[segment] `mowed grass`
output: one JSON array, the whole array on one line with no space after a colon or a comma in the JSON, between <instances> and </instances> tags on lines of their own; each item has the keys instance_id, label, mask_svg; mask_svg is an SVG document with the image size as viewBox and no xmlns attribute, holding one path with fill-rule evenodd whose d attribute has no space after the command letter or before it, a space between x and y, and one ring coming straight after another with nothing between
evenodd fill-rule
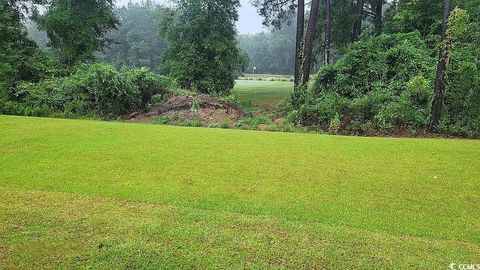
<instances>
[{"instance_id":1,"label":"mowed grass","mask_svg":"<svg viewBox=\"0 0 480 270\"><path fill-rule=\"evenodd\" d=\"M319 269L385 269L398 268L446 269L450 263L479 263L480 257L480 141L443 139L413 139L371 138L193 128L79 120L44 119L0 116L0 268L38 269L42 268L145 269L212 269L276 268Z\"/></svg>"},{"instance_id":2,"label":"mowed grass","mask_svg":"<svg viewBox=\"0 0 480 270\"><path fill-rule=\"evenodd\" d=\"M281 103L286 101L288 97L290 92L293 88L293 82L287 81L269 81L247 80L237 80L234 88L232 93L236 95L241 102L251 102L253 106L254 106L266 109L270 109Z\"/></svg>"}]
</instances>

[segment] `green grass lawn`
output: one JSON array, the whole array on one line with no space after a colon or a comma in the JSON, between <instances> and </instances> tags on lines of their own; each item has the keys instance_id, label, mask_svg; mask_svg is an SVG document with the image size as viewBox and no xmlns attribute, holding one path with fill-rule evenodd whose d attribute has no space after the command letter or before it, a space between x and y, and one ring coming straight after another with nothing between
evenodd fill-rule
<instances>
[{"instance_id":1,"label":"green grass lawn","mask_svg":"<svg viewBox=\"0 0 480 270\"><path fill-rule=\"evenodd\" d=\"M399 268L447 269L450 263L480 263L480 141L444 139L415 139L371 138L193 128L112 122L30 118L0 116L0 268L36 269L43 268L143 269L204 268L236 269L253 268L303 268L382 269Z\"/></svg>"},{"instance_id":2,"label":"green grass lawn","mask_svg":"<svg viewBox=\"0 0 480 270\"><path fill-rule=\"evenodd\" d=\"M258 73L254 74L250 73L247 73L240 77L256 78L267 79L275 78L280 79L287 79L285 80L293 79L294 76L292 75L288 75L272 74L268 74Z\"/></svg>"},{"instance_id":3,"label":"green grass lawn","mask_svg":"<svg viewBox=\"0 0 480 270\"><path fill-rule=\"evenodd\" d=\"M270 109L275 106L287 100L289 93L293 88L293 82L285 81L268 81L246 80L237 80L233 92L238 98L242 102L251 102L253 106L260 107L266 109Z\"/></svg>"}]
</instances>

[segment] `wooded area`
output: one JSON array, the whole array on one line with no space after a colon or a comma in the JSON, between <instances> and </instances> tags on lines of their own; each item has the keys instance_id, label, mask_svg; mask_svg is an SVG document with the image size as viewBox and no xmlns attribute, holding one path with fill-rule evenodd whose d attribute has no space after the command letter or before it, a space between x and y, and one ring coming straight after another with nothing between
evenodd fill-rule
<instances>
[{"instance_id":1,"label":"wooded area","mask_svg":"<svg viewBox=\"0 0 480 270\"><path fill-rule=\"evenodd\" d=\"M313 0L307 3L302 0L257 0L253 1L270 32L238 35L234 25L238 18L239 0L176 0L172 6L162 6L149 1L117 8L112 1L91 0L78 2L69 0L53 1L1 0L1 18L2 35L0 50L0 108L2 113L45 116L54 114L75 117L90 115L113 117L147 108L153 95L158 102L162 94L177 89L228 97L238 75L256 69L257 73L294 74L295 88L288 103L281 110L284 118L296 125L342 134L397 133L422 134L428 131L461 136L478 137L480 122L480 55L478 46L480 37L479 6L478 0L457 0L440 2L431 0Z\"/></svg>"}]
</instances>

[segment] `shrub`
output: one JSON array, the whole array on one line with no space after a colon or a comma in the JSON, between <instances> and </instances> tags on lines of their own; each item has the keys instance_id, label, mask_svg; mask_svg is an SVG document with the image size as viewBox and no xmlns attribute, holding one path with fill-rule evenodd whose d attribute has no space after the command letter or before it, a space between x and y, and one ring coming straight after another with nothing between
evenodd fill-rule
<instances>
[{"instance_id":1,"label":"shrub","mask_svg":"<svg viewBox=\"0 0 480 270\"><path fill-rule=\"evenodd\" d=\"M163 99L163 96L160 94L156 94L152 96L150 102L152 104L156 104L160 103Z\"/></svg>"},{"instance_id":2,"label":"shrub","mask_svg":"<svg viewBox=\"0 0 480 270\"><path fill-rule=\"evenodd\" d=\"M237 124L237 127L239 127L243 129L259 129L259 125L265 125L269 123L269 121L266 117L260 116L262 117L246 117L239 120Z\"/></svg>"},{"instance_id":3,"label":"shrub","mask_svg":"<svg viewBox=\"0 0 480 270\"><path fill-rule=\"evenodd\" d=\"M192 101L191 110L194 113L198 113L201 109L200 105L200 101L197 99L195 99Z\"/></svg>"},{"instance_id":4,"label":"shrub","mask_svg":"<svg viewBox=\"0 0 480 270\"><path fill-rule=\"evenodd\" d=\"M430 107L432 95L432 87L430 82L421 76L416 76L409 81L405 90L398 99L389 103L379 111L375 118L377 124L380 130L385 132L389 132L400 129L408 129L414 131L423 128L427 125L430 113Z\"/></svg>"},{"instance_id":5,"label":"shrub","mask_svg":"<svg viewBox=\"0 0 480 270\"><path fill-rule=\"evenodd\" d=\"M157 124L166 125L170 123L169 117L166 115L157 115L152 118L152 119L155 124Z\"/></svg>"},{"instance_id":6,"label":"shrub","mask_svg":"<svg viewBox=\"0 0 480 270\"><path fill-rule=\"evenodd\" d=\"M124 68L121 70L125 79L129 81L137 88L141 95L141 107L145 107L152 101L152 97L157 95L164 96L168 92L167 89L171 88L173 83L166 77L157 75L151 72L147 68L133 69ZM155 101L158 103L158 96Z\"/></svg>"},{"instance_id":7,"label":"shrub","mask_svg":"<svg viewBox=\"0 0 480 270\"><path fill-rule=\"evenodd\" d=\"M415 33L374 36L363 36L362 40L352 45L345 55L335 64L322 67L317 74L315 78L311 89L314 95L319 95L322 91L329 90L333 91L347 98L356 98L380 87L386 87L395 94L400 94L410 79L419 74L429 78L433 75L434 68L429 64L436 61L430 56L428 51L419 33Z\"/></svg>"},{"instance_id":8,"label":"shrub","mask_svg":"<svg viewBox=\"0 0 480 270\"><path fill-rule=\"evenodd\" d=\"M35 106L30 106L24 103L13 101L7 101L3 100L5 101L0 101L0 114L17 115L21 115L34 116L39 117L49 115L51 111L49 107L45 105Z\"/></svg>"},{"instance_id":9,"label":"shrub","mask_svg":"<svg viewBox=\"0 0 480 270\"><path fill-rule=\"evenodd\" d=\"M302 124L306 126L316 126L322 128L328 128L331 119L337 115L342 115L347 105L344 98L334 92L324 92L321 96L315 99L312 98L307 94L304 96L306 101L305 104L301 105L298 110L296 122Z\"/></svg>"},{"instance_id":10,"label":"shrub","mask_svg":"<svg viewBox=\"0 0 480 270\"><path fill-rule=\"evenodd\" d=\"M64 77L56 77L47 79L40 83L25 83L20 86L16 94L29 107L44 106L49 107L49 111L62 112L65 116L72 117L93 114L97 114L105 118L114 117L146 108L153 96L161 96L167 94L166 85L168 84L167 80L144 69L123 69L119 72L110 64L80 65L72 75Z\"/></svg>"},{"instance_id":11,"label":"shrub","mask_svg":"<svg viewBox=\"0 0 480 270\"><path fill-rule=\"evenodd\" d=\"M480 44L480 25L477 18L476 22L472 13L472 17L465 27L467 29L463 34L459 36L454 46L448 71L448 80L447 91L445 92L444 111L444 117L441 118L441 126L443 131L453 133L454 135L476 137L480 137L480 47L477 45Z\"/></svg>"},{"instance_id":12,"label":"shrub","mask_svg":"<svg viewBox=\"0 0 480 270\"><path fill-rule=\"evenodd\" d=\"M341 122L340 119L340 115L337 113L334 118L333 117L330 121L329 132L334 133L338 133L340 129Z\"/></svg>"},{"instance_id":13,"label":"shrub","mask_svg":"<svg viewBox=\"0 0 480 270\"><path fill-rule=\"evenodd\" d=\"M225 129L226 129L230 128L230 124L228 120L225 120L220 123L220 128Z\"/></svg>"},{"instance_id":14,"label":"shrub","mask_svg":"<svg viewBox=\"0 0 480 270\"><path fill-rule=\"evenodd\" d=\"M343 131L356 134L378 130L391 132L397 129L417 129L425 126L427 122L432 90L430 80L424 79L433 77L433 69L430 63L435 61L430 55L418 33L372 36L365 36L358 42L352 45L343 57L336 64L323 66L316 75L309 89L298 87L291 93L291 111L297 111L295 122L307 126L315 127L337 133Z\"/></svg>"}]
</instances>

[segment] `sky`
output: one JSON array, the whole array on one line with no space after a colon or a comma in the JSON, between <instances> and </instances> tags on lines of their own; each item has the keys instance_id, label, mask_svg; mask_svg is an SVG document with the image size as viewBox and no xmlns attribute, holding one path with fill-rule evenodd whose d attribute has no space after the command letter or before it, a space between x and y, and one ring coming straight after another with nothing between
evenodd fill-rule
<instances>
[{"instance_id":1,"label":"sky","mask_svg":"<svg viewBox=\"0 0 480 270\"><path fill-rule=\"evenodd\" d=\"M264 30L262 24L262 18L258 14L255 8L250 4L250 0L240 0L241 4L239 11L239 20L237 23L237 29L240 34L252 33L256 33L260 32ZM117 5L123 5L127 4L130 0L117 0ZM133 2L141 2L141 0L131 0ZM160 0L156 0L156 2L160 3L165 1Z\"/></svg>"}]
</instances>

